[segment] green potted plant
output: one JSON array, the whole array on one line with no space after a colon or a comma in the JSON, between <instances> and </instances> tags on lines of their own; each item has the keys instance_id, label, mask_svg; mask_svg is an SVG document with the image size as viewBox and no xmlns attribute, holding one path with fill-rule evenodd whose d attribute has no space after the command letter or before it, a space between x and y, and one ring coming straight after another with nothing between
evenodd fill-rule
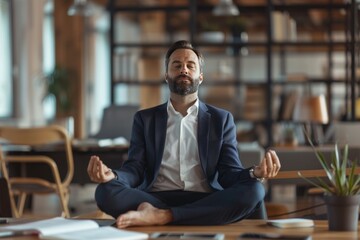
<instances>
[{"instance_id":1,"label":"green potted plant","mask_svg":"<svg viewBox=\"0 0 360 240\"><path fill-rule=\"evenodd\" d=\"M316 156L324 170L326 174L327 179L325 180L319 177L312 180L303 176L299 170L298 175L314 186L323 190L324 192L324 200L327 207L329 226L329 230L336 231L356 231L358 227L359 206L360 200L360 176L357 172L357 162L348 159L348 145L345 145L342 154L337 144L335 146L334 151L330 160L326 159L322 153L314 147L312 141L308 139L315 152Z\"/></svg>"},{"instance_id":2,"label":"green potted plant","mask_svg":"<svg viewBox=\"0 0 360 240\"><path fill-rule=\"evenodd\" d=\"M70 81L70 74L68 70L59 66L55 66L53 70L44 76L45 83L46 87L46 92L44 98L50 95L54 96L56 100L56 117L67 117L71 115L72 105L72 85Z\"/></svg>"}]
</instances>

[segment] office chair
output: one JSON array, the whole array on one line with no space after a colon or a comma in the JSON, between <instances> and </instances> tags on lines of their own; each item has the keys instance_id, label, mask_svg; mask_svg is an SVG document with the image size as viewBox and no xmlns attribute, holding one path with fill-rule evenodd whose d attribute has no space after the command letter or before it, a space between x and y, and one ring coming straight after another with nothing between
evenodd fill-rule
<instances>
[{"instance_id":1,"label":"office chair","mask_svg":"<svg viewBox=\"0 0 360 240\"><path fill-rule=\"evenodd\" d=\"M53 125L53 126L29 128L5 127L0 127L0 138L6 141L6 146L17 147L24 147L25 146L31 150L50 145L64 152L65 157L61 163L65 165L67 170L65 176L61 177L59 171L58 166L54 159L44 155L39 155L35 153L27 154L17 152L3 151L0 147L0 160L2 176L8 181L10 189L10 199L15 202L15 196L17 200L17 206L12 203L12 212L15 217L22 217L26 199L28 195L41 194L47 194L56 193L59 197L64 217L70 217L68 206L69 192L69 186L74 174L74 168L72 148L69 136L63 127ZM42 172L36 171L39 164L47 166L46 170L50 172ZM20 171L15 171L15 166L20 166ZM25 169L31 169L31 174ZM51 179L46 176L49 175Z\"/></svg>"},{"instance_id":2,"label":"office chair","mask_svg":"<svg viewBox=\"0 0 360 240\"><path fill-rule=\"evenodd\" d=\"M96 134L91 136L91 138L100 139L112 139L120 137L124 137L125 139L129 141L131 137L133 118L134 114L139 110L139 106L135 105L113 105L106 107L103 111L103 115L100 130Z\"/></svg>"}]
</instances>

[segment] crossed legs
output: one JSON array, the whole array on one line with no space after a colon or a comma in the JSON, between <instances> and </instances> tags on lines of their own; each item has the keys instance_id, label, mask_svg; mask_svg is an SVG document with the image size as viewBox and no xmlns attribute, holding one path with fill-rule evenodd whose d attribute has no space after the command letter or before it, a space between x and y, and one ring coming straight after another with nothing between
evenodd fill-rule
<instances>
[{"instance_id":1,"label":"crossed legs","mask_svg":"<svg viewBox=\"0 0 360 240\"><path fill-rule=\"evenodd\" d=\"M183 225L217 225L231 223L245 218L252 213L263 199L265 194L262 184L256 181L250 181L246 183L239 184L235 184L231 187L224 190L210 193L204 193L180 191L152 192L148 193L140 190L126 187L117 181L112 181L105 184L100 184L97 189L95 197L98 205L101 210L117 219L117 226L120 228L131 226L158 225L172 224Z\"/></svg>"}]
</instances>

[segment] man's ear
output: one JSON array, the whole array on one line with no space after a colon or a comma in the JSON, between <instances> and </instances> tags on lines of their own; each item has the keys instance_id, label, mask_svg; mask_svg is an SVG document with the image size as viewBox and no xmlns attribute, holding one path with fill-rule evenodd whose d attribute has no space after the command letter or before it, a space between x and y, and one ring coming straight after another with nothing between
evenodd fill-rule
<instances>
[{"instance_id":1,"label":"man's ear","mask_svg":"<svg viewBox=\"0 0 360 240\"><path fill-rule=\"evenodd\" d=\"M200 85L202 83L203 79L203 73L200 73L199 77L200 81Z\"/></svg>"}]
</instances>

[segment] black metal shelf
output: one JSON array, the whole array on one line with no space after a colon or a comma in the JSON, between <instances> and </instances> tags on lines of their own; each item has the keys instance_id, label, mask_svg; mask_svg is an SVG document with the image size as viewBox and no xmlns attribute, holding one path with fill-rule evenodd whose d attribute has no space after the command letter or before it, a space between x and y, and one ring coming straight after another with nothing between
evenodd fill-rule
<instances>
[{"instance_id":1,"label":"black metal shelf","mask_svg":"<svg viewBox=\"0 0 360 240\"><path fill-rule=\"evenodd\" d=\"M269 44L268 41L260 41L238 42L207 42L194 40L193 44L197 46L206 47L222 48L231 47L265 47ZM273 41L270 43L274 46L290 47L295 46L305 46L312 47L310 46L319 47L317 46L325 47L329 45L338 46L344 46L351 43L346 41ZM112 45L113 48L125 47L126 48L140 48L138 47L145 48L167 48L172 44L169 42L158 42L148 43L150 42L145 43L139 42L140 43L128 42L117 42Z\"/></svg>"},{"instance_id":2,"label":"black metal shelf","mask_svg":"<svg viewBox=\"0 0 360 240\"><path fill-rule=\"evenodd\" d=\"M206 78L202 84L202 85L207 86L235 86L233 87L240 86L263 86L269 84L263 80L249 80L241 79L241 81L236 81L236 79L228 80L217 81L217 79ZM338 83L343 85L345 80L335 79L330 80L321 78L308 78L303 80L290 80L274 79L273 84L276 85L295 85L318 84L330 84L328 83L334 84ZM157 86L164 85L167 83L162 79L150 79L146 80L132 79L123 79L119 80L115 80L113 84L120 84L146 86Z\"/></svg>"},{"instance_id":3,"label":"black metal shelf","mask_svg":"<svg viewBox=\"0 0 360 240\"><path fill-rule=\"evenodd\" d=\"M278 86L282 87L298 85L313 85L322 84L326 86L331 120L331 109L333 96L332 89L333 85L343 84L349 93L344 96L346 104L351 103L346 108L352 111L351 121L355 119L355 102L356 94L355 87L359 87L355 72L356 66L356 60L355 55L359 44L356 36L357 30L358 13L356 0L339 3L330 0L326 3L316 3L310 4L300 3L288 4L286 0L276 3L271 0L266 1L266 5L249 5L237 4L242 16L253 13L262 15L266 24L263 30L265 39L260 41L216 42L199 41L197 27L197 16L203 13L211 12L213 5L200 5L197 0L188 0L188 4L184 5L122 6L117 6L114 0L109 0L108 9L110 13L111 76L112 80L111 84L112 92L110 101L114 104L115 85L124 84L131 86L161 86L166 83L161 79L152 79L144 81L139 81L135 79L119 78L115 77L114 64L114 59L117 55L116 48L136 49L167 48L173 43L169 41L160 42L156 41L120 42L115 39L114 35L115 15L119 13L144 13L152 11L163 11L171 14L177 11L189 11L188 20L184 22L190 40L195 46L200 47L211 54L228 54L223 51L210 53L212 50L231 48L238 49L242 47L253 47L255 54L264 54L266 58L265 75L263 81L254 81L241 78L236 70L232 79L228 81L214 81L208 78L202 84L206 86L266 86L266 119L253 122L257 124L263 124L267 130L268 140L268 146L272 146L272 125L278 123L272 114L274 87ZM330 36L329 41L315 40L279 41L274 39L273 32L272 12L277 11L286 11L292 13L306 11L312 9L323 10L328 16L328 23L321 25L322 31ZM304 52L322 52L327 55L328 78L316 78L307 76L301 80L275 79L273 75L273 56L280 54L281 59L285 59L286 54L296 54ZM330 73L334 65L333 54L340 51L345 53L347 75L342 79L337 79ZM344 16L340 25L343 26L344 40L339 41L331 37L338 23L333 20L333 12L343 10ZM238 54L231 55L236 63L242 57ZM174 34L167 27L170 40ZM311 28L307 31L313 31L317 28ZM281 68L286 69L286 63Z\"/></svg>"},{"instance_id":4,"label":"black metal shelf","mask_svg":"<svg viewBox=\"0 0 360 240\"><path fill-rule=\"evenodd\" d=\"M300 11L312 9L328 9L337 10L351 7L351 2L337 3L327 3L316 3L312 4L300 3L283 4L277 3L272 3L273 10L282 10L280 11L291 10ZM175 11L188 10L190 6L188 5L153 5L121 6L110 5L106 8L110 11L117 12L138 12L161 11ZM245 4L247 5L237 4L238 9L242 12L248 12L246 11L253 12L262 12L267 10L268 6ZM195 6L198 11L209 11L207 12L213 11L214 5L203 4L199 4Z\"/></svg>"}]
</instances>

